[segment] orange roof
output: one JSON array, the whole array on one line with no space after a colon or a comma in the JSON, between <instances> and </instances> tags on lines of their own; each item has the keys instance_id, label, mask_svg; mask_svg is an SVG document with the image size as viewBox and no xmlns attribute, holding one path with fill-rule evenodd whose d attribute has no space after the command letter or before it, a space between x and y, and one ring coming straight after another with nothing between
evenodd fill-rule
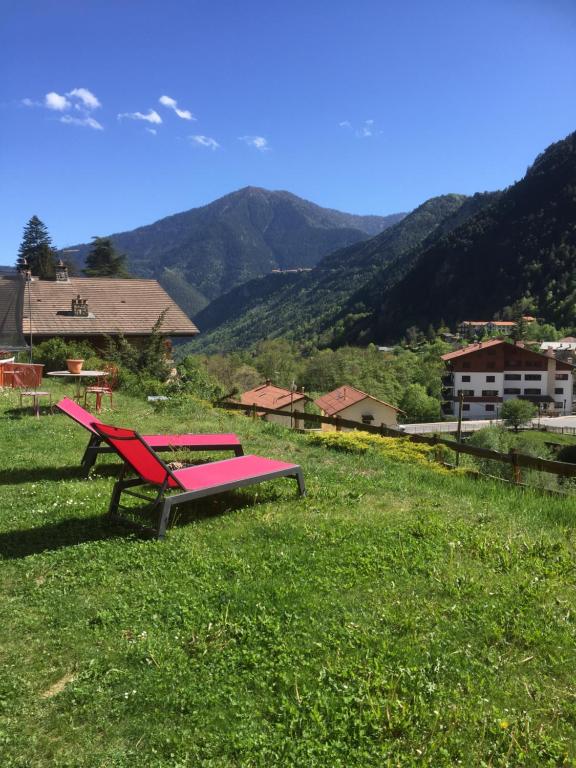
<instances>
[{"instance_id":1,"label":"orange roof","mask_svg":"<svg viewBox=\"0 0 576 768\"><path fill-rule=\"evenodd\" d=\"M479 342L471 344L461 349L442 355L440 359L447 361L485 349L504 344L508 344L508 342L502 339L495 339L484 342Z\"/></svg>"},{"instance_id":2,"label":"orange roof","mask_svg":"<svg viewBox=\"0 0 576 768\"><path fill-rule=\"evenodd\" d=\"M308 398L304 393L290 390L275 386L269 383L266 383L251 390L244 392L241 396L241 403L248 405L255 404L266 408L279 409Z\"/></svg>"},{"instance_id":3,"label":"orange roof","mask_svg":"<svg viewBox=\"0 0 576 768\"><path fill-rule=\"evenodd\" d=\"M366 399L369 399L389 407L400 413L401 410L392 405L348 385L344 385L333 391L322 396L314 402L326 415L331 416L353 405Z\"/></svg>"},{"instance_id":4,"label":"orange roof","mask_svg":"<svg viewBox=\"0 0 576 768\"><path fill-rule=\"evenodd\" d=\"M156 280L147 279L89 278L72 277L67 282L61 282L35 279L28 284L30 292L25 299L23 315L23 331L26 336L30 333L29 309L32 309L32 330L34 334L53 336L105 334L144 335L149 334L163 310L168 309L161 330L167 336L192 336L198 333L197 327L165 291ZM89 313L87 317L73 317L70 305L77 295L86 300Z\"/></svg>"}]
</instances>

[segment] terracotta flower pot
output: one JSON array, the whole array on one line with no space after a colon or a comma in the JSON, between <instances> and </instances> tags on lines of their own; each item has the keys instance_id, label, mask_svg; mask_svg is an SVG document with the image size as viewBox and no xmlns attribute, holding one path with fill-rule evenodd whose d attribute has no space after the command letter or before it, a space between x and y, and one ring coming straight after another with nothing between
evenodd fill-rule
<instances>
[{"instance_id":1,"label":"terracotta flower pot","mask_svg":"<svg viewBox=\"0 0 576 768\"><path fill-rule=\"evenodd\" d=\"M71 374L78 374L81 372L84 360L82 359L67 359L66 362L68 370Z\"/></svg>"}]
</instances>

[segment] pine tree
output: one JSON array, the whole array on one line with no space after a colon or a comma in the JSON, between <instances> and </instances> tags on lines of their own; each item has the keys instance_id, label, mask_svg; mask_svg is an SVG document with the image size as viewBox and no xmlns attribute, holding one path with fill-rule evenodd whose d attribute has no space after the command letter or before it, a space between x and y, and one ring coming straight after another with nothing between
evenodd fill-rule
<instances>
[{"instance_id":1,"label":"pine tree","mask_svg":"<svg viewBox=\"0 0 576 768\"><path fill-rule=\"evenodd\" d=\"M109 277L126 278L130 277L125 265L125 261L126 257L117 253L110 238L97 237L93 237L92 249L86 259L86 266L84 270L84 274L90 277Z\"/></svg>"},{"instance_id":2,"label":"pine tree","mask_svg":"<svg viewBox=\"0 0 576 768\"><path fill-rule=\"evenodd\" d=\"M16 266L19 271L29 267L33 275L45 279L52 279L55 275L56 255L51 243L51 239L46 226L35 214L28 222L24 229L22 241L18 251Z\"/></svg>"}]
</instances>

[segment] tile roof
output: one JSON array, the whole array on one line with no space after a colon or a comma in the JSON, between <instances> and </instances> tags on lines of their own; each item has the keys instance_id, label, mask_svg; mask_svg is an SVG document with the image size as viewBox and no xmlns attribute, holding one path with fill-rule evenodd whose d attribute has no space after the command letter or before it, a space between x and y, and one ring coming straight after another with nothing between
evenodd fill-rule
<instances>
[{"instance_id":1,"label":"tile roof","mask_svg":"<svg viewBox=\"0 0 576 768\"><path fill-rule=\"evenodd\" d=\"M484 349L509 343L501 339L495 339L484 342L479 342L471 344L465 347L443 355L442 354L441 359L447 361L473 353Z\"/></svg>"},{"instance_id":2,"label":"tile roof","mask_svg":"<svg viewBox=\"0 0 576 768\"><path fill-rule=\"evenodd\" d=\"M242 404L251 405L255 404L266 408L279 409L308 398L304 393L285 389L266 383L251 390L247 391L242 394L240 399Z\"/></svg>"},{"instance_id":3,"label":"tile roof","mask_svg":"<svg viewBox=\"0 0 576 768\"><path fill-rule=\"evenodd\" d=\"M322 396L314 402L326 415L331 416L353 405L366 399L372 400L389 407L398 412L402 412L398 408L384 401L380 400L349 385L343 385L335 390Z\"/></svg>"},{"instance_id":4,"label":"tile roof","mask_svg":"<svg viewBox=\"0 0 576 768\"><path fill-rule=\"evenodd\" d=\"M197 327L169 296L156 280L142 279L88 278L72 277L66 282L60 282L34 279L30 284L30 301L25 297L23 317L23 330L25 335L30 333L29 307L32 311L32 332L37 335L74 335L113 334L121 333L127 336L148 334L163 310L168 309L162 328L163 332L170 336L192 336L198 333ZM71 313L71 302L78 295L87 302L89 317L74 317Z\"/></svg>"}]
</instances>

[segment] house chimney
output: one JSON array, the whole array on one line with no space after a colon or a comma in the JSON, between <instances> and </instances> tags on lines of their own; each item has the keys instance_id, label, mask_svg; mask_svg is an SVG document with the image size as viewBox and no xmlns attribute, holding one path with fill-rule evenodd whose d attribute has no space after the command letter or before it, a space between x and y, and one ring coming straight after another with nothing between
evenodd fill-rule
<instances>
[{"instance_id":1,"label":"house chimney","mask_svg":"<svg viewBox=\"0 0 576 768\"><path fill-rule=\"evenodd\" d=\"M56 267L55 274L57 282L65 283L69 282L68 268L66 264L60 259Z\"/></svg>"},{"instance_id":2,"label":"house chimney","mask_svg":"<svg viewBox=\"0 0 576 768\"><path fill-rule=\"evenodd\" d=\"M89 313L88 312L88 307L87 300L81 298L79 293L76 298L73 298L71 303L72 313L74 317L87 317Z\"/></svg>"}]
</instances>

